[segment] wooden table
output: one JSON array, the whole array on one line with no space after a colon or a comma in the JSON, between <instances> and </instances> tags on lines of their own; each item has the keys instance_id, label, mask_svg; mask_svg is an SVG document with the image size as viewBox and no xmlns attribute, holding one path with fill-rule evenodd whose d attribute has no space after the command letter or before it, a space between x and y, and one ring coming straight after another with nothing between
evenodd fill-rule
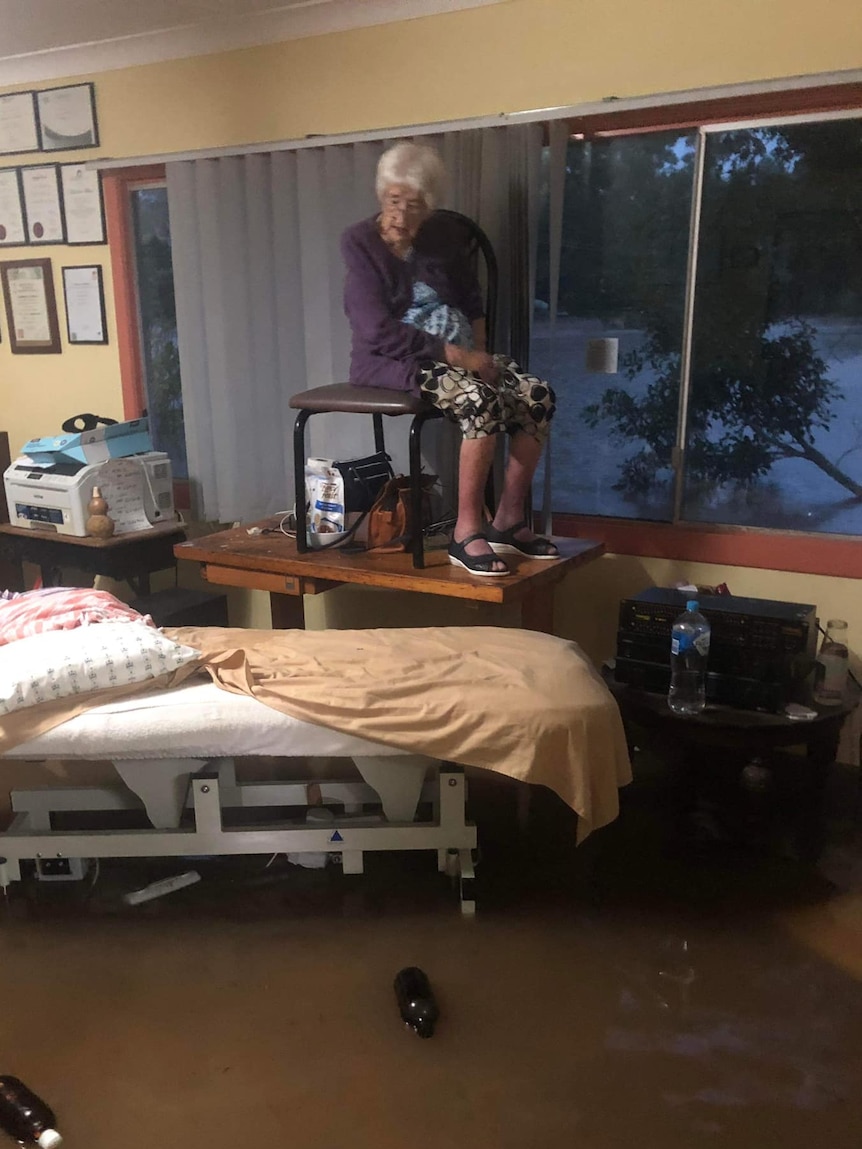
<instances>
[{"instance_id":1,"label":"wooden table","mask_svg":"<svg viewBox=\"0 0 862 1149\"><path fill-rule=\"evenodd\" d=\"M410 554L377 555L336 549L298 554L294 541L278 531L278 517L177 544L173 551L178 560L200 562L202 578L213 584L269 591L274 628L304 628L303 595L320 593L347 584L407 591L496 604L520 603L522 627L553 634L553 589L569 572L598 558L604 552L604 544L584 539L555 539L562 556L556 561L540 561L504 555L513 570L512 576L501 578L474 577L450 564L445 550L426 550L426 567L414 569ZM268 533L248 535L253 526Z\"/></svg>"},{"instance_id":2,"label":"wooden table","mask_svg":"<svg viewBox=\"0 0 862 1149\"><path fill-rule=\"evenodd\" d=\"M17 562L26 561L39 565L43 586L58 585L59 573L64 566L71 566L91 573L129 582L138 596L150 593L150 572L175 567L174 546L185 533L183 525L178 523L162 523L142 531L130 532L103 539L66 535L55 532L0 524L0 554Z\"/></svg>"}]
</instances>

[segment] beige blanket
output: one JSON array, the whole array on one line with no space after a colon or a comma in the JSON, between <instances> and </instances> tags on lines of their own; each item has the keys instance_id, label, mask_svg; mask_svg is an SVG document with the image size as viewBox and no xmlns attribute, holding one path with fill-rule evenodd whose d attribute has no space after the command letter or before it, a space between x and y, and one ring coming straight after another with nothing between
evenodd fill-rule
<instances>
[{"instance_id":1,"label":"beige blanket","mask_svg":"<svg viewBox=\"0 0 862 1149\"><path fill-rule=\"evenodd\" d=\"M191 627L165 630L174 640L199 649L215 682L296 717L415 753L492 770L553 789L580 816L579 839L618 816L618 788L632 777L619 709L601 679L576 644L534 631L485 627L302 631L262 631Z\"/></svg>"},{"instance_id":2,"label":"beige blanket","mask_svg":"<svg viewBox=\"0 0 862 1149\"><path fill-rule=\"evenodd\" d=\"M167 636L201 651L201 660L215 682L227 690L255 696L262 703L300 719L333 728L409 752L483 768L551 788L579 814L579 839L618 816L618 788L632 777L619 709L598 674L574 643L532 631L485 627L302 631L281 631L185 627L164 629ZM19 726L14 735L16 743L59 724L58 712L38 716L34 707L29 730ZM92 706L107 700L93 694Z\"/></svg>"}]
</instances>

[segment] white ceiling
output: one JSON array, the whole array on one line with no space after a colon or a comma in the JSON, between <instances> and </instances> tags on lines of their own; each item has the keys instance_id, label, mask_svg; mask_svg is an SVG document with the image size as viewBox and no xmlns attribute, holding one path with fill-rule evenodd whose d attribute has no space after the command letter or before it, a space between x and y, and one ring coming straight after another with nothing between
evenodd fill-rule
<instances>
[{"instance_id":1,"label":"white ceiling","mask_svg":"<svg viewBox=\"0 0 862 1149\"><path fill-rule=\"evenodd\" d=\"M378 24L497 3L503 0L284 0L280 3L269 0L0 0L0 85L28 83L140 64L316 35L348 28Z\"/></svg>"}]
</instances>

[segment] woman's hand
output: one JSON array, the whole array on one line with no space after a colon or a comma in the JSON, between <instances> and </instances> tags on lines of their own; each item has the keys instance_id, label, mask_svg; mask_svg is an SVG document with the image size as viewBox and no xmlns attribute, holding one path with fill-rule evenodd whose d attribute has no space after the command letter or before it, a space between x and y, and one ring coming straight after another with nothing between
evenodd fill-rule
<instances>
[{"instance_id":1,"label":"woman's hand","mask_svg":"<svg viewBox=\"0 0 862 1149\"><path fill-rule=\"evenodd\" d=\"M445 344L445 351L447 364L478 374L487 384L492 385L497 384L501 370L492 355L484 351L463 349L453 344Z\"/></svg>"}]
</instances>

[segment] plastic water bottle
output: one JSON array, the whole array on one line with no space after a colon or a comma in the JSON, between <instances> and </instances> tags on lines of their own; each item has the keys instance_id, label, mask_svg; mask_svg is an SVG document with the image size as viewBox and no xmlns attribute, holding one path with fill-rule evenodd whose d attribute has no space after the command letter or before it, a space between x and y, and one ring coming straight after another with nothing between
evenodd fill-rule
<instances>
[{"instance_id":1,"label":"plastic water bottle","mask_svg":"<svg viewBox=\"0 0 862 1149\"><path fill-rule=\"evenodd\" d=\"M430 1038L433 1034L439 1011L427 975L419 967L406 967L397 974L394 983L395 992L401 1016L406 1025L413 1029L421 1038Z\"/></svg>"},{"instance_id":2,"label":"plastic water bottle","mask_svg":"<svg viewBox=\"0 0 862 1149\"><path fill-rule=\"evenodd\" d=\"M10 1075L1 1075L0 1080L0 1127L14 1139L24 1144L37 1145L44 1149L53 1149L61 1144L62 1138L56 1129L56 1118L49 1106L35 1094L18 1078Z\"/></svg>"},{"instance_id":3,"label":"plastic water bottle","mask_svg":"<svg viewBox=\"0 0 862 1149\"><path fill-rule=\"evenodd\" d=\"M671 655L671 682L668 697L668 706L674 713L691 716L701 713L705 706L706 669L709 651L711 630L708 621L699 611L699 604L695 599L686 603L686 611L675 620L672 630Z\"/></svg>"}]
</instances>

